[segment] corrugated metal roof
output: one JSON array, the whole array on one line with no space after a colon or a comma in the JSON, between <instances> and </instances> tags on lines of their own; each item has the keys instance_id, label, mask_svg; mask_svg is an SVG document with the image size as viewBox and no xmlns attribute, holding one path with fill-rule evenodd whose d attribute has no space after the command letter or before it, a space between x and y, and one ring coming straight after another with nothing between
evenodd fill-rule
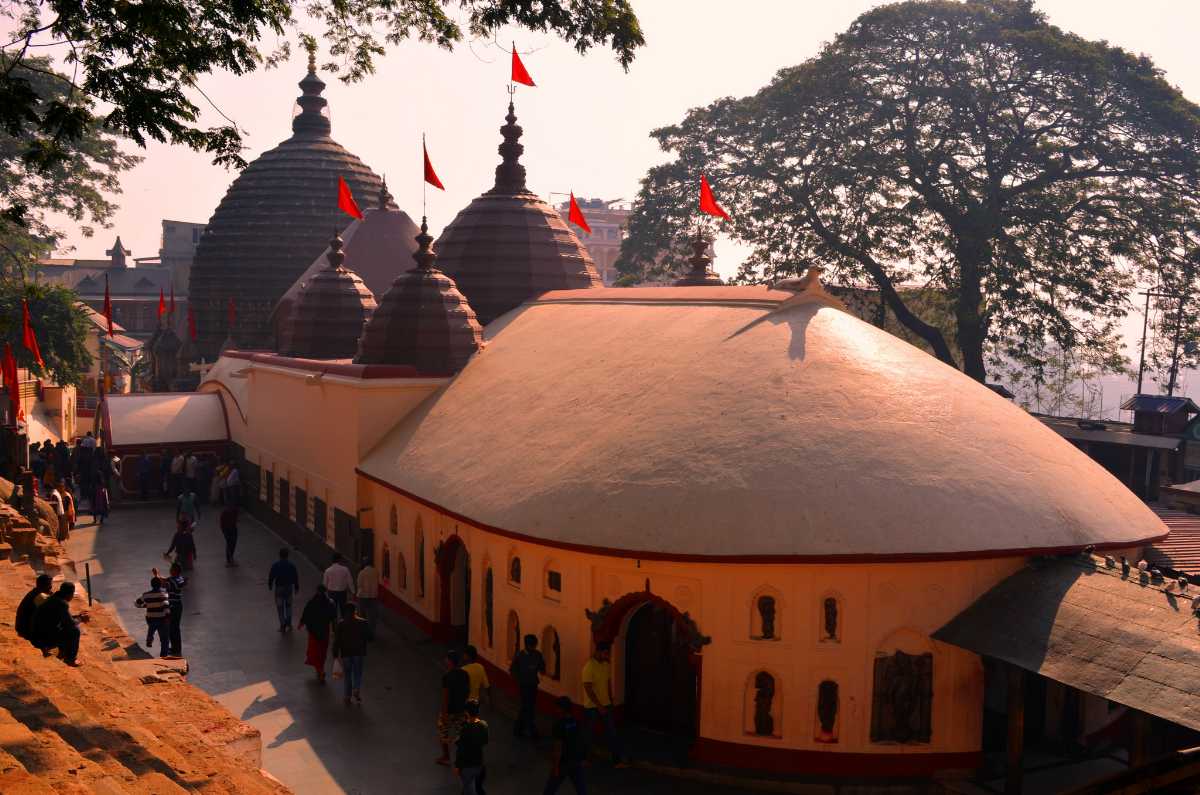
<instances>
[{"instance_id":1,"label":"corrugated metal roof","mask_svg":"<svg viewBox=\"0 0 1200 795\"><path fill-rule=\"evenodd\" d=\"M1186 574L1191 578L1200 577L1200 515L1154 506L1154 510L1168 527L1170 532L1167 538L1152 544L1145 550L1146 559L1153 565Z\"/></svg>"},{"instance_id":2,"label":"corrugated metal roof","mask_svg":"<svg viewBox=\"0 0 1200 795\"><path fill-rule=\"evenodd\" d=\"M1046 425L1065 438L1071 440L1170 450L1176 450L1182 441L1178 436L1163 436L1135 433L1124 428L1092 429L1080 428L1075 420L1049 417L1037 417Z\"/></svg>"},{"instance_id":3,"label":"corrugated metal roof","mask_svg":"<svg viewBox=\"0 0 1200 795\"><path fill-rule=\"evenodd\" d=\"M1140 412L1153 412L1169 414L1185 409L1190 413L1200 413L1200 408L1190 398L1179 396L1135 395L1121 405L1121 410L1126 410Z\"/></svg>"},{"instance_id":4,"label":"corrugated metal roof","mask_svg":"<svg viewBox=\"0 0 1200 795\"><path fill-rule=\"evenodd\" d=\"M1061 683L1193 729L1200 729L1200 642L1189 596L1172 595L1165 587L1123 578L1119 568L1107 569L1102 560L1075 557L1036 562L1000 583L933 635L934 639L1013 664ZM1200 595L1200 587L1190 586L1190 595Z\"/></svg>"}]
</instances>

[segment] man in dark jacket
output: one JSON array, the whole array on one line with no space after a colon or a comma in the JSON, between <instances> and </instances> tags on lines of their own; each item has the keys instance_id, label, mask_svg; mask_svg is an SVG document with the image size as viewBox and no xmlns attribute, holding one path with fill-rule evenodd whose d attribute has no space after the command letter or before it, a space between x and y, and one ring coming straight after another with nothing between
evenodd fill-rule
<instances>
[{"instance_id":1,"label":"man in dark jacket","mask_svg":"<svg viewBox=\"0 0 1200 795\"><path fill-rule=\"evenodd\" d=\"M289 550L285 547L279 550L279 558L271 567L268 578L268 589L274 591L280 625L279 632L289 632L292 628L292 604L295 594L299 593L298 571L294 564L288 559Z\"/></svg>"},{"instance_id":2,"label":"man in dark jacket","mask_svg":"<svg viewBox=\"0 0 1200 795\"><path fill-rule=\"evenodd\" d=\"M33 617L37 607L48 597L52 589L52 579L49 575L41 574L36 579L34 588L27 593L20 602L16 612L15 627L18 636L28 640L32 639L33 627Z\"/></svg>"},{"instance_id":3,"label":"man in dark jacket","mask_svg":"<svg viewBox=\"0 0 1200 795\"><path fill-rule=\"evenodd\" d=\"M74 595L75 588L73 583L65 582L35 610L33 621L33 644L43 651L44 656L49 656L54 647L58 649L60 658L68 665L77 667L81 664L76 660L80 639L80 632L76 624L76 618L70 614L69 603ZM80 615L78 621L87 621L87 615Z\"/></svg>"},{"instance_id":4,"label":"man in dark jacket","mask_svg":"<svg viewBox=\"0 0 1200 795\"><path fill-rule=\"evenodd\" d=\"M350 704L352 698L362 704L361 689L365 659L370 633L370 625L357 611L355 604L349 603L343 610L343 618L336 628L334 643L333 656L341 661L345 684L345 703Z\"/></svg>"},{"instance_id":5,"label":"man in dark jacket","mask_svg":"<svg viewBox=\"0 0 1200 795\"><path fill-rule=\"evenodd\" d=\"M519 715L514 725L514 736L521 736L527 731L532 739L539 739L535 719L535 707L540 675L546 673L546 664L542 654L537 648L539 642L535 635L529 634L524 637L524 647L514 655L510 665L510 671L518 685L520 697L520 706Z\"/></svg>"}]
</instances>

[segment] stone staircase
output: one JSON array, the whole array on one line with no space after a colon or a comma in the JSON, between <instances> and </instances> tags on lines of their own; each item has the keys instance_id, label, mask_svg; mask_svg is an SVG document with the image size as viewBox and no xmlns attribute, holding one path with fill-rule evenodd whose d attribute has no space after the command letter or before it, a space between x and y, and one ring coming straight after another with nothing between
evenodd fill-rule
<instances>
[{"instance_id":1,"label":"stone staircase","mask_svg":"<svg viewBox=\"0 0 1200 795\"><path fill-rule=\"evenodd\" d=\"M55 657L47 658L15 634L11 624L16 604L32 582L34 574L28 566L0 562L0 791L6 795L33 793L132 793L160 795L192 792L279 795L289 791L261 771L261 742L256 731L232 716L211 698L184 681L185 663L140 659L144 655L99 604L90 609L91 620L84 625L79 668L68 667ZM72 612L86 609L86 595L77 595Z\"/></svg>"}]
</instances>

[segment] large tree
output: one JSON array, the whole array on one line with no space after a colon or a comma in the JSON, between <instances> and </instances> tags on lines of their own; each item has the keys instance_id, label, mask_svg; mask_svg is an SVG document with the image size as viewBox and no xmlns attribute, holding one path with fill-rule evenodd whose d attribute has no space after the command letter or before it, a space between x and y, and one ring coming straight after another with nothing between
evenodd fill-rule
<instances>
[{"instance_id":1,"label":"large tree","mask_svg":"<svg viewBox=\"0 0 1200 795\"><path fill-rule=\"evenodd\" d=\"M88 236L96 225L106 225L116 208L113 198L120 193L120 175L141 159L122 150L119 137L106 130L100 122L89 117L91 101L79 92L71 90L68 76L55 72L45 57L27 57L19 64L0 51L0 70L27 88L33 98L31 113L7 119L0 133L0 193L4 198L4 213L0 214L0 273L18 279L39 256L45 256L59 245L62 221L74 223ZM69 112L81 111L82 126L55 141L56 156L46 161L42 130L34 118L52 113L55 105ZM0 96L0 115L11 109Z\"/></svg>"},{"instance_id":2,"label":"large tree","mask_svg":"<svg viewBox=\"0 0 1200 795\"><path fill-rule=\"evenodd\" d=\"M925 0L882 6L863 15L811 60L783 71L755 96L725 99L689 112L683 122L651 133L675 159L652 169L642 183L619 268L637 276L679 265L672 247L694 218L695 180L705 171L734 219L726 232L753 247L740 278L753 281L794 273L817 261L831 270L834 280L877 288L899 322L925 341L936 356L985 381L988 356L1044 367L1051 351L1095 349L1112 345L1112 323L1128 310L1128 298L1139 267L1151 268L1154 243L1190 221L1182 209L1200 192L1200 110L1166 82L1149 59L1054 28L1027 0ZM913 287L942 291L952 303L956 347L905 298Z\"/></svg>"},{"instance_id":3,"label":"large tree","mask_svg":"<svg viewBox=\"0 0 1200 795\"><path fill-rule=\"evenodd\" d=\"M0 344L7 342L11 345L19 365L29 369L36 375L48 378L61 385L81 385L94 360L87 349L87 335L92 327L75 292L65 287L37 282L26 282L18 278L0 277ZM28 301L38 344L45 366L39 366L23 344L22 298Z\"/></svg>"}]
</instances>

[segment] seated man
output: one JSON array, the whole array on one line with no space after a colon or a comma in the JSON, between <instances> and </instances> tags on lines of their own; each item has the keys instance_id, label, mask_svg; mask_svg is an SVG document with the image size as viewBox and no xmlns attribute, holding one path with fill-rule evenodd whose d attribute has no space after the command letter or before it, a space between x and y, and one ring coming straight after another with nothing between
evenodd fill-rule
<instances>
[{"instance_id":1,"label":"seated man","mask_svg":"<svg viewBox=\"0 0 1200 795\"><path fill-rule=\"evenodd\" d=\"M36 578L35 585L22 599L17 609L15 620L15 628L18 636L31 641L33 629L33 617L37 607L42 604L52 591L52 579L49 575L41 574Z\"/></svg>"},{"instance_id":2,"label":"seated man","mask_svg":"<svg viewBox=\"0 0 1200 795\"><path fill-rule=\"evenodd\" d=\"M78 653L80 634L76 622L85 622L88 618L86 614L81 614L77 619L70 614L69 603L74 596L75 586L70 582L65 582L35 610L33 621L32 643L43 652L44 656L48 656L53 649L57 648L61 659L69 665L77 668L80 664L76 658Z\"/></svg>"}]
</instances>

